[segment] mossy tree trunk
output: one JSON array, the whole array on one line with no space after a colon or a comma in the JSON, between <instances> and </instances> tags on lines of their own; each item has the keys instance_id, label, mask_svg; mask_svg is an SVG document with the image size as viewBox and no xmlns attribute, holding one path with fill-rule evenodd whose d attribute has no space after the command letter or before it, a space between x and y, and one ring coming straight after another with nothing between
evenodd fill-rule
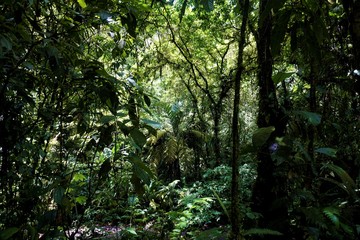
<instances>
[{"instance_id":1,"label":"mossy tree trunk","mask_svg":"<svg viewBox=\"0 0 360 240\"><path fill-rule=\"evenodd\" d=\"M240 93L242 75L244 67L243 66L243 56L244 50L246 43L245 37L249 11L249 0L246 0L242 5L242 1L239 1L240 6L242 6L242 16L243 16L242 23L240 31L240 39L238 48L238 66L235 78L235 89L234 102L232 124L232 159L231 163L232 169L232 182L231 191L232 195L231 204L231 223L232 227L231 234L230 238L236 240L242 239L241 231L242 223L242 217L240 211L240 202L241 198L240 193L240 186L239 166L240 164L239 159L240 155L239 122L239 115Z\"/></svg>"},{"instance_id":2,"label":"mossy tree trunk","mask_svg":"<svg viewBox=\"0 0 360 240\"><path fill-rule=\"evenodd\" d=\"M289 228L288 222L287 190L286 181L286 177L280 174L271 157L270 148L275 142L275 137L283 136L286 124L284 115L279 107L276 95L276 89L272 77L273 58L271 52L272 12L265 10L269 0L261 0L257 35L258 63L259 68L258 75L259 99L259 106L257 124L259 128L274 126L275 130L267 141L258 152L257 156L258 162L257 173L258 175L253 190L253 200L252 210L261 214L262 216L258 223L258 227L263 228L267 228L284 233L283 237L277 236L273 238L267 235L266 239L287 239L287 232Z\"/></svg>"}]
</instances>

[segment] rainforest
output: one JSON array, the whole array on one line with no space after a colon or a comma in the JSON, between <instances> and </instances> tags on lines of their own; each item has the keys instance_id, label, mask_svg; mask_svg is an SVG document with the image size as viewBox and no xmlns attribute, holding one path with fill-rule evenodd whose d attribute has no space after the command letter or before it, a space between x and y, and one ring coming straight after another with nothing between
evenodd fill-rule
<instances>
[{"instance_id":1,"label":"rainforest","mask_svg":"<svg viewBox=\"0 0 360 240\"><path fill-rule=\"evenodd\" d=\"M360 1L353 0L52 0L0 0L0 240L77 239L182 240L355 240L360 238Z\"/></svg>"}]
</instances>

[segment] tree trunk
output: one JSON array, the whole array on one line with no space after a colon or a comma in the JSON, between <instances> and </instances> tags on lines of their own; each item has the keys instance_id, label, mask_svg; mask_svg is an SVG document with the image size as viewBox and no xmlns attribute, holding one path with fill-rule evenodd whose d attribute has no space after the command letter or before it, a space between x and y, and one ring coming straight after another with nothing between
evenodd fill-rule
<instances>
[{"instance_id":1,"label":"tree trunk","mask_svg":"<svg viewBox=\"0 0 360 240\"><path fill-rule=\"evenodd\" d=\"M241 199L240 192L240 187L239 164L240 166L239 157L240 153L239 126L239 120L238 122L239 115L240 93L241 81L243 70L243 55L245 44L245 39L246 29L249 11L249 0L245 0L243 7L242 16L243 16L240 35L240 39L238 49L238 66L235 78L235 91L233 111L232 126L232 159L231 163L232 169L232 176L231 191L232 195L231 204L231 234L230 239L238 240L242 239L241 231L242 225L242 217L240 211L240 203ZM241 5L241 2L238 3Z\"/></svg>"},{"instance_id":2,"label":"tree trunk","mask_svg":"<svg viewBox=\"0 0 360 240\"><path fill-rule=\"evenodd\" d=\"M258 160L257 177L253 190L253 211L260 213L262 216L258 223L260 228L268 228L279 231L284 234L282 237L277 236L275 237L267 236L266 239L288 239L287 232L289 228L288 219L287 194L286 176L277 173L277 167L275 166L270 154L269 147L275 143L275 138L284 134L286 124L285 117L280 110L277 99L275 86L272 80L272 67L273 61L270 46L271 38L272 20L271 11L268 11L267 16L263 16L268 0L261 0L259 16L264 17L258 24L258 39L257 43L258 53L258 62L259 68L258 75L259 97L259 106L257 124L259 128L271 126L275 126L275 130L266 143L259 151L257 155Z\"/></svg>"},{"instance_id":3,"label":"tree trunk","mask_svg":"<svg viewBox=\"0 0 360 240\"><path fill-rule=\"evenodd\" d=\"M214 146L214 154L215 158L216 166L218 166L223 162L221 158L222 158L221 151L220 139L219 134L221 114L222 112L221 105L221 101L220 104L216 104L214 107L214 124L213 128L214 134L213 142Z\"/></svg>"}]
</instances>

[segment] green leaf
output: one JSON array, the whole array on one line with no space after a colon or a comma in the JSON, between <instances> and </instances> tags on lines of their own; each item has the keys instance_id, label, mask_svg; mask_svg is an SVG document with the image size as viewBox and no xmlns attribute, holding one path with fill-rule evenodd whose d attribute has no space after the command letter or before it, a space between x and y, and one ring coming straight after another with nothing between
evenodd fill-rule
<instances>
[{"instance_id":1,"label":"green leaf","mask_svg":"<svg viewBox=\"0 0 360 240\"><path fill-rule=\"evenodd\" d=\"M12 48L12 44L8 39L3 36L1 36L0 39L0 43L1 47L3 47L7 50L11 50Z\"/></svg>"},{"instance_id":2,"label":"green leaf","mask_svg":"<svg viewBox=\"0 0 360 240\"><path fill-rule=\"evenodd\" d=\"M73 181L77 182L78 181L82 181L86 180L86 178L83 174L79 173L76 173L73 177Z\"/></svg>"},{"instance_id":3,"label":"green leaf","mask_svg":"<svg viewBox=\"0 0 360 240\"><path fill-rule=\"evenodd\" d=\"M320 153L321 153L331 157L336 157L337 150L332 148L319 148L314 151Z\"/></svg>"},{"instance_id":4,"label":"green leaf","mask_svg":"<svg viewBox=\"0 0 360 240\"><path fill-rule=\"evenodd\" d=\"M107 116L102 116L100 119L100 123L105 124L106 124L112 121L116 120L116 116L109 115Z\"/></svg>"},{"instance_id":5,"label":"green leaf","mask_svg":"<svg viewBox=\"0 0 360 240\"><path fill-rule=\"evenodd\" d=\"M81 205L84 205L86 203L87 199L87 197L85 196L79 196L75 198L75 201Z\"/></svg>"},{"instance_id":6,"label":"green leaf","mask_svg":"<svg viewBox=\"0 0 360 240\"><path fill-rule=\"evenodd\" d=\"M86 8L87 6L86 2L84 1L86 0L77 0L77 1L82 8Z\"/></svg>"},{"instance_id":7,"label":"green leaf","mask_svg":"<svg viewBox=\"0 0 360 240\"><path fill-rule=\"evenodd\" d=\"M4 230L0 231L0 240L6 240L10 238L16 233L19 231L19 228L15 227L10 227L12 228L8 228Z\"/></svg>"},{"instance_id":8,"label":"green leaf","mask_svg":"<svg viewBox=\"0 0 360 240\"><path fill-rule=\"evenodd\" d=\"M319 2L311 0L304 0L304 2L303 0L304 4L308 10L309 10L313 13L317 13L316 12L319 8L320 7Z\"/></svg>"},{"instance_id":9,"label":"green leaf","mask_svg":"<svg viewBox=\"0 0 360 240\"><path fill-rule=\"evenodd\" d=\"M271 126L267 127L261 128L257 130L253 133L252 140L252 142L255 147L260 147L264 145L269 138L271 134L275 129L275 127L274 126Z\"/></svg>"},{"instance_id":10,"label":"green leaf","mask_svg":"<svg viewBox=\"0 0 360 240\"><path fill-rule=\"evenodd\" d=\"M272 78L273 81L275 85L279 83L292 76L295 72L279 72L275 74Z\"/></svg>"},{"instance_id":11,"label":"green leaf","mask_svg":"<svg viewBox=\"0 0 360 240\"><path fill-rule=\"evenodd\" d=\"M142 122L149 126L150 126L155 129L161 129L162 125L160 123L147 119L141 119Z\"/></svg>"},{"instance_id":12,"label":"green leaf","mask_svg":"<svg viewBox=\"0 0 360 240\"><path fill-rule=\"evenodd\" d=\"M131 234L133 235L137 235L136 230L134 227L131 227L124 229Z\"/></svg>"},{"instance_id":13,"label":"green leaf","mask_svg":"<svg viewBox=\"0 0 360 240\"><path fill-rule=\"evenodd\" d=\"M142 148L146 143L147 140L145 136L139 129L135 128L132 131L131 129L130 135L138 147Z\"/></svg>"},{"instance_id":14,"label":"green leaf","mask_svg":"<svg viewBox=\"0 0 360 240\"><path fill-rule=\"evenodd\" d=\"M257 148L252 144L247 144L245 145L241 148L240 153L242 155L250 153L254 153L257 152Z\"/></svg>"},{"instance_id":15,"label":"green leaf","mask_svg":"<svg viewBox=\"0 0 360 240\"><path fill-rule=\"evenodd\" d=\"M214 189L210 187L210 188L217 199L224 212L228 218L229 222L231 220L230 217L230 216L223 202L220 198L218 194L216 193Z\"/></svg>"},{"instance_id":16,"label":"green leaf","mask_svg":"<svg viewBox=\"0 0 360 240\"><path fill-rule=\"evenodd\" d=\"M149 97L149 95L148 97L145 93L143 97L144 97L144 100L147 106L150 107L151 103L151 99Z\"/></svg>"},{"instance_id":17,"label":"green leaf","mask_svg":"<svg viewBox=\"0 0 360 240\"><path fill-rule=\"evenodd\" d=\"M157 135L157 130L152 127L148 125L143 126L149 131L149 133L156 137Z\"/></svg>"},{"instance_id":18,"label":"green leaf","mask_svg":"<svg viewBox=\"0 0 360 240\"><path fill-rule=\"evenodd\" d=\"M134 154L130 154L129 157L129 159L132 164L134 173L136 176L138 178L144 182L146 184L150 184L150 181L153 176L153 174L151 171L138 156Z\"/></svg>"},{"instance_id":19,"label":"green leaf","mask_svg":"<svg viewBox=\"0 0 360 240\"><path fill-rule=\"evenodd\" d=\"M260 18L260 22L259 20L260 27L264 22L264 21L269 14L271 14L271 12L275 12L275 13L285 4L286 0L268 0L264 10L262 12Z\"/></svg>"},{"instance_id":20,"label":"green leaf","mask_svg":"<svg viewBox=\"0 0 360 240\"><path fill-rule=\"evenodd\" d=\"M56 203L60 205L62 202L65 191L65 188L64 188L60 186L61 187L57 187L54 191L54 200Z\"/></svg>"},{"instance_id":21,"label":"green leaf","mask_svg":"<svg viewBox=\"0 0 360 240\"><path fill-rule=\"evenodd\" d=\"M339 217L336 215L339 215L339 210L335 208L331 207L328 207L323 209L323 213L325 214L327 218L331 220L331 222L337 227L335 228L339 228L340 224Z\"/></svg>"},{"instance_id":22,"label":"green leaf","mask_svg":"<svg viewBox=\"0 0 360 240\"><path fill-rule=\"evenodd\" d=\"M290 19L291 15L291 11L290 11L286 9L286 10L278 12L275 24L274 25L272 34L271 39L271 50L274 57L280 54L281 46L284 40L286 32L288 27L288 23Z\"/></svg>"},{"instance_id":23,"label":"green leaf","mask_svg":"<svg viewBox=\"0 0 360 240\"><path fill-rule=\"evenodd\" d=\"M321 122L321 115L317 113L305 111L295 111L294 113L299 115L306 119L310 124L316 126L320 124Z\"/></svg>"},{"instance_id":24,"label":"green leaf","mask_svg":"<svg viewBox=\"0 0 360 240\"><path fill-rule=\"evenodd\" d=\"M330 164L324 164L324 167L329 169L338 175L342 181L342 182L344 185L344 190L345 190L351 194L354 195L356 195L356 191L355 193L356 186L355 182L349 175L345 170L340 167L336 165L332 164L328 163Z\"/></svg>"},{"instance_id":25,"label":"green leaf","mask_svg":"<svg viewBox=\"0 0 360 240\"><path fill-rule=\"evenodd\" d=\"M244 234L245 236L250 235L269 235L282 236L283 234L277 231L269 229L261 228L251 228L253 229L246 230Z\"/></svg>"}]
</instances>

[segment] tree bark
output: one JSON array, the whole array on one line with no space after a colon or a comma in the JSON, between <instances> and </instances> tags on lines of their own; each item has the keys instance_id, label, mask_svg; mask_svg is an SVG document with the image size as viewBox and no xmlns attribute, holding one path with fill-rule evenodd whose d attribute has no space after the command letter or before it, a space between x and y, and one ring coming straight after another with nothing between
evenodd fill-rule
<instances>
[{"instance_id":1,"label":"tree bark","mask_svg":"<svg viewBox=\"0 0 360 240\"><path fill-rule=\"evenodd\" d=\"M239 120L238 122L239 115L240 93L242 73L243 73L243 54L246 40L245 37L249 11L249 0L245 0L243 7L242 15L243 17L240 31L240 39L238 49L238 66L235 78L235 91L233 111L232 126L232 159L231 163L232 169L232 178L231 191L232 195L231 204L231 235L230 239L238 240L242 239L241 231L242 225L242 217L240 211L240 203L241 199L240 192L240 187L239 164L240 166L239 158L240 154L239 125ZM240 6L242 1L239 1Z\"/></svg>"},{"instance_id":2,"label":"tree bark","mask_svg":"<svg viewBox=\"0 0 360 240\"><path fill-rule=\"evenodd\" d=\"M274 237L268 235L265 239L287 239L287 232L289 228L288 217L286 176L281 176L277 171L277 167L274 165L269 148L273 144L275 144L275 138L284 134L286 123L285 116L279 108L276 93L276 89L272 79L272 71L273 61L270 48L271 40L272 19L271 12L265 13L266 6L270 0L260 0L260 7L258 29L258 39L257 44L259 69L258 74L259 100L259 106L257 124L259 128L271 126L275 126L275 130L265 144L258 152L257 157L258 161L257 174L257 178L253 189L252 204L252 210L261 214L262 216L258 223L260 228L268 228L279 231L284 234L282 237L278 236ZM264 13L268 15L263 17Z\"/></svg>"}]
</instances>

